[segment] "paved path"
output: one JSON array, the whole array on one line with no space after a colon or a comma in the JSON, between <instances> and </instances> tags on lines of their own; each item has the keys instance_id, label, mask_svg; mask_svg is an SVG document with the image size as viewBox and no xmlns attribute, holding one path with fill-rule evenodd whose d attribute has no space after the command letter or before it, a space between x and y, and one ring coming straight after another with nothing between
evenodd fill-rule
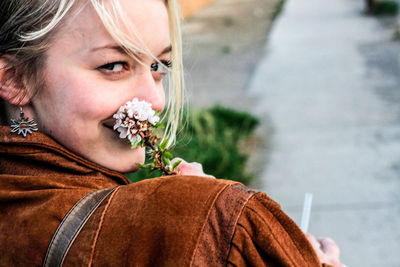
<instances>
[{"instance_id":1,"label":"paved path","mask_svg":"<svg viewBox=\"0 0 400 267\"><path fill-rule=\"evenodd\" d=\"M399 64L400 44L390 41L392 29L375 18L362 15L364 0L288 0L284 12L275 25L268 43L268 52L257 68L248 90L250 95L258 97L259 103L252 111L264 117L264 130L270 140L269 147L259 153L267 163L260 179L254 186L266 191L299 223L304 193L311 192L315 195L309 231L319 236L332 236L342 248L342 261L350 267L365 266L400 266L400 69Z\"/></svg>"},{"instance_id":2,"label":"paved path","mask_svg":"<svg viewBox=\"0 0 400 267\"><path fill-rule=\"evenodd\" d=\"M186 77L186 82L189 94L190 106L194 108L211 107L218 103L237 109L247 110L254 103L252 97L243 97L248 81L263 52L265 43L273 18L279 0L216 0L186 20L183 26L184 40L184 62Z\"/></svg>"}]
</instances>

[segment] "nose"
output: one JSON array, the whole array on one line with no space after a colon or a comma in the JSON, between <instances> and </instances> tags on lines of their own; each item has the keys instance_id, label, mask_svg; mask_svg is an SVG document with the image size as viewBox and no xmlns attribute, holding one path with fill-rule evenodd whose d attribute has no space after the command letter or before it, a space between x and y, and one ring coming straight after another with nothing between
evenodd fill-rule
<instances>
[{"instance_id":1,"label":"nose","mask_svg":"<svg viewBox=\"0 0 400 267\"><path fill-rule=\"evenodd\" d=\"M135 97L137 97L141 100L144 100L152 104L152 108L155 110L162 111L165 106L165 94L163 85L162 81L156 81L153 77L151 72L147 71L140 74L137 81L136 85L139 90L135 90L136 94Z\"/></svg>"}]
</instances>

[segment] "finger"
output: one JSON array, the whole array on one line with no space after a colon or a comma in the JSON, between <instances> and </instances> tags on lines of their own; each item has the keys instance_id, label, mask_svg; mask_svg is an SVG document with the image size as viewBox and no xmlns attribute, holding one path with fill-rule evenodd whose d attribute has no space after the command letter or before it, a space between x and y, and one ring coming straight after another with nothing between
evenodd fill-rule
<instances>
[{"instance_id":1,"label":"finger","mask_svg":"<svg viewBox=\"0 0 400 267\"><path fill-rule=\"evenodd\" d=\"M317 255L317 256L321 263L322 262L326 262L326 260L327 260L325 255L322 251L320 245L320 244L317 240L312 234L308 233L306 233L306 235L307 239L308 239Z\"/></svg>"},{"instance_id":2,"label":"finger","mask_svg":"<svg viewBox=\"0 0 400 267\"><path fill-rule=\"evenodd\" d=\"M306 236L309 241L315 250L321 249L320 248L320 244L312 234L308 233L306 233Z\"/></svg>"},{"instance_id":3,"label":"finger","mask_svg":"<svg viewBox=\"0 0 400 267\"><path fill-rule=\"evenodd\" d=\"M178 157L175 158L171 160L171 165L172 165L176 162L181 161L179 165L177 166L175 170L179 173L183 170L186 171L188 170L188 166L186 165L190 164L183 159Z\"/></svg>"},{"instance_id":4,"label":"finger","mask_svg":"<svg viewBox=\"0 0 400 267\"><path fill-rule=\"evenodd\" d=\"M321 249L324 253L333 257L338 258L340 257L340 250L337 244L330 238L323 238L319 240L319 241L321 245Z\"/></svg>"},{"instance_id":5,"label":"finger","mask_svg":"<svg viewBox=\"0 0 400 267\"><path fill-rule=\"evenodd\" d=\"M186 175L203 176L209 178L214 178L215 180L215 177L211 175L205 174L203 170L202 164L195 162L188 163L188 162L181 158L178 157L171 160L172 165L173 164L179 160L182 162L177 166L176 171L181 175Z\"/></svg>"},{"instance_id":6,"label":"finger","mask_svg":"<svg viewBox=\"0 0 400 267\"><path fill-rule=\"evenodd\" d=\"M195 162L191 162L193 163L190 163L195 170L197 170L197 173L201 175L202 176L204 176L210 178L215 178L214 176L204 173L203 167L202 164Z\"/></svg>"},{"instance_id":7,"label":"finger","mask_svg":"<svg viewBox=\"0 0 400 267\"><path fill-rule=\"evenodd\" d=\"M192 165L184 161L182 161L178 166L176 170L182 175L196 175L198 172Z\"/></svg>"},{"instance_id":8,"label":"finger","mask_svg":"<svg viewBox=\"0 0 400 267\"><path fill-rule=\"evenodd\" d=\"M175 158L171 160L172 165L173 164L178 161L185 162L187 162L183 159L178 157L175 157Z\"/></svg>"},{"instance_id":9,"label":"finger","mask_svg":"<svg viewBox=\"0 0 400 267\"><path fill-rule=\"evenodd\" d=\"M190 167L194 170L198 172L203 172L203 170L202 165L196 162L187 162L188 165L190 165Z\"/></svg>"},{"instance_id":10,"label":"finger","mask_svg":"<svg viewBox=\"0 0 400 267\"><path fill-rule=\"evenodd\" d=\"M183 162L178 166L177 170L179 174L184 175L202 176L209 177L213 177L208 175L203 172L202 167L197 164L191 163Z\"/></svg>"}]
</instances>

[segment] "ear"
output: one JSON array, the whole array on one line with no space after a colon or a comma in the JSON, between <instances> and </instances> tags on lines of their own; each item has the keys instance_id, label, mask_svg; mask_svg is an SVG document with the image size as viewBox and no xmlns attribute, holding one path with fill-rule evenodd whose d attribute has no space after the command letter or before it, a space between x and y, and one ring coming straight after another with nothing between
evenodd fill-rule
<instances>
[{"instance_id":1,"label":"ear","mask_svg":"<svg viewBox=\"0 0 400 267\"><path fill-rule=\"evenodd\" d=\"M12 105L16 105L21 106L25 105L30 102L29 96L28 95L28 91L24 88L24 84L21 79L21 77L18 77L16 68L12 65L9 57L7 56L2 56L0 59L0 97L4 99L4 100Z\"/></svg>"}]
</instances>

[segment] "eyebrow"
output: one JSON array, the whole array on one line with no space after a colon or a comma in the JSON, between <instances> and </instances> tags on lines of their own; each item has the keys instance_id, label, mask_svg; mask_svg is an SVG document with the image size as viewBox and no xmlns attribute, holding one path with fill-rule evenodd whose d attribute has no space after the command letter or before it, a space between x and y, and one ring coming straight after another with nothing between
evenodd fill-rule
<instances>
[{"instance_id":1,"label":"eyebrow","mask_svg":"<svg viewBox=\"0 0 400 267\"><path fill-rule=\"evenodd\" d=\"M96 47L90 50L90 52L95 52L99 50L109 49L111 50L115 50L121 53L126 53L124 49L120 46L116 45L104 45L106 46Z\"/></svg>"},{"instance_id":2,"label":"eyebrow","mask_svg":"<svg viewBox=\"0 0 400 267\"><path fill-rule=\"evenodd\" d=\"M163 55L172 51L172 45L170 45L164 49L158 57L162 56Z\"/></svg>"},{"instance_id":3,"label":"eyebrow","mask_svg":"<svg viewBox=\"0 0 400 267\"><path fill-rule=\"evenodd\" d=\"M125 54L126 54L126 52L121 46L115 45L104 45L106 46L97 47L90 50L90 52L95 52L99 50L108 49L115 50L120 53ZM157 57L159 57L163 55L172 51L172 45L170 45L164 49Z\"/></svg>"}]
</instances>

